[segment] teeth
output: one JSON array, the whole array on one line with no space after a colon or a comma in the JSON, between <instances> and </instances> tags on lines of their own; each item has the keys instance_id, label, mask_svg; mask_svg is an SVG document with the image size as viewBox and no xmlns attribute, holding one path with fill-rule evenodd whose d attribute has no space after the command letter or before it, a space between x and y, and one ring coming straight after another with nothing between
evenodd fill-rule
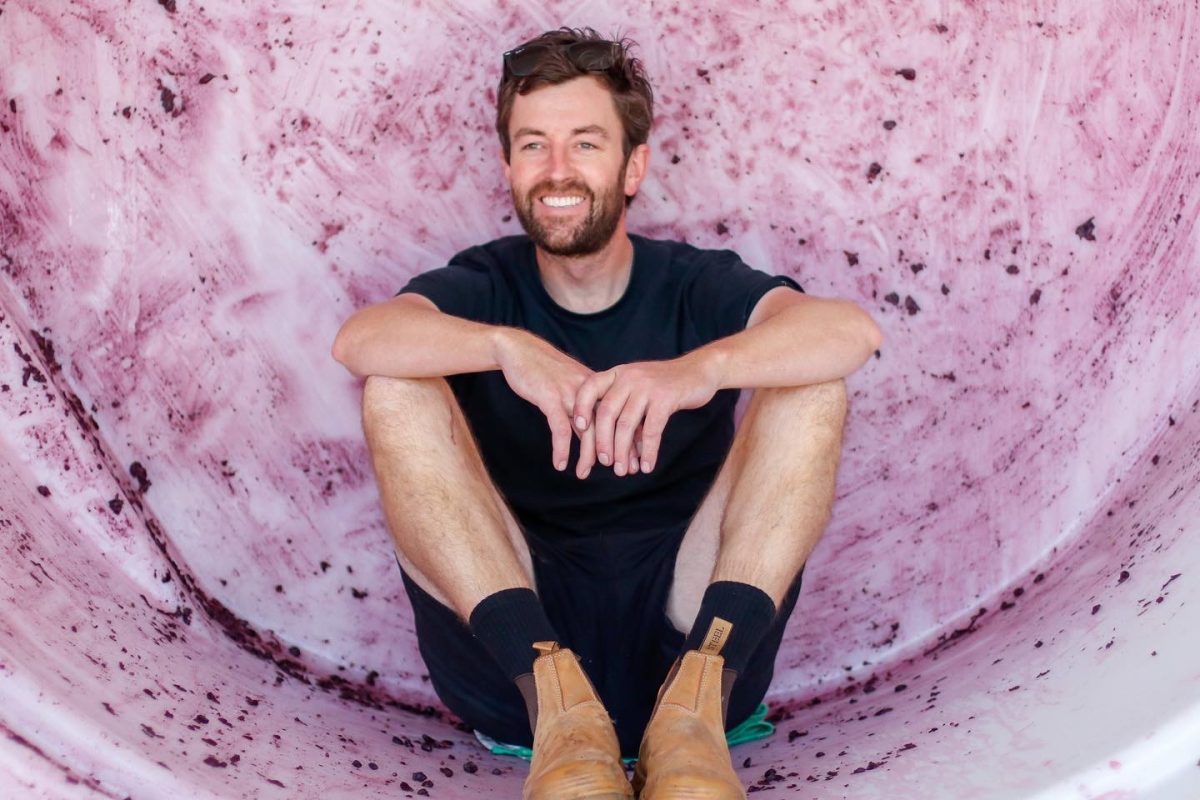
<instances>
[{"instance_id":1,"label":"teeth","mask_svg":"<svg viewBox=\"0 0 1200 800\"><path fill-rule=\"evenodd\" d=\"M551 207L569 207L577 205L583 201L583 198L578 196L570 197L552 197L548 196L542 198L542 202Z\"/></svg>"}]
</instances>

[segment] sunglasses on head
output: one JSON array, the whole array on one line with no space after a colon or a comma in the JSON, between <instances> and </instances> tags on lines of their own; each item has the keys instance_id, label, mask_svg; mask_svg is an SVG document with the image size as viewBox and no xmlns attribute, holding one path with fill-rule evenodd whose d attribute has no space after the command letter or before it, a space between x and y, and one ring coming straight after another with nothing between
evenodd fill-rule
<instances>
[{"instance_id":1,"label":"sunglasses on head","mask_svg":"<svg viewBox=\"0 0 1200 800\"><path fill-rule=\"evenodd\" d=\"M620 54L620 43L611 41L581 41L568 44L528 44L503 53L503 62L507 73L515 77L524 77L533 74L545 55L552 51L563 51L569 61L579 69L591 72L602 72L611 68L616 64Z\"/></svg>"}]
</instances>

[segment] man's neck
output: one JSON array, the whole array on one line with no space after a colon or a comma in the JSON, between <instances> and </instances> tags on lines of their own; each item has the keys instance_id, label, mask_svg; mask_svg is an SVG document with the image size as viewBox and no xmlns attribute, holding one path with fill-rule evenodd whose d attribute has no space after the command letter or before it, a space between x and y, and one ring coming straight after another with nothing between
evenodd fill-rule
<instances>
[{"instance_id":1,"label":"man's neck","mask_svg":"<svg viewBox=\"0 0 1200 800\"><path fill-rule=\"evenodd\" d=\"M555 256L538 249L536 255L540 278L548 294L560 306L572 312L585 314L599 312L613 305L623 296L631 278L633 251L632 244L622 224L603 249L591 255L576 257Z\"/></svg>"}]
</instances>

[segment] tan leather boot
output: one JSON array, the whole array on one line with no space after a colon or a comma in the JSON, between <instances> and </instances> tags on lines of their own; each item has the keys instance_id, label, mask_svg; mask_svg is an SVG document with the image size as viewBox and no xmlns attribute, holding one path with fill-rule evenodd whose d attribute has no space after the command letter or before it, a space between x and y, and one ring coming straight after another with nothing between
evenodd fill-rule
<instances>
[{"instance_id":1,"label":"tan leather boot","mask_svg":"<svg viewBox=\"0 0 1200 800\"><path fill-rule=\"evenodd\" d=\"M633 784L642 800L745 800L746 792L733 769L724 730L724 707L728 697L723 692L723 682L724 659L719 655L721 636L713 637L711 630L704 649L686 652L673 669L660 692L658 702L644 733Z\"/></svg>"},{"instance_id":2,"label":"tan leather boot","mask_svg":"<svg viewBox=\"0 0 1200 800\"><path fill-rule=\"evenodd\" d=\"M552 642L538 642L533 646L543 654L535 659L533 672L537 701L532 762L523 793L524 800L623 800L633 797L633 791L621 763L619 745L612 722L573 652Z\"/></svg>"}]
</instances>

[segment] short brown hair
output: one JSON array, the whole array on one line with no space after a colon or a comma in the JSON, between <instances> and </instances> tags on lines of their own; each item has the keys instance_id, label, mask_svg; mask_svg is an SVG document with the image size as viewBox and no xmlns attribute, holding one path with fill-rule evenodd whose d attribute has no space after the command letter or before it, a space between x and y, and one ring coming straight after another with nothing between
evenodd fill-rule
<instances>
[{"instance_id":1,"label":"short brown hair","mask_svg":"<svg viewBox=\"0 0 1200 800\"><path fill-rule=\"evenodd\" d=\"M630 55L629 50L635 43L628 39L620 39L619 55L613 66L603 71L589 71L576 66L566 55L563 47L577 42L608 41L591 28L575 29L565 27L546 32L520 46L550 45L531 75L521 77L513 76L504 69L498 91L496 127L502 146L505 161L510 162L511 142L508 127L516 94L525 95L540 87L564 83L578 77L591 75L603 82L610 91L623 131L623 152L626 160L635 147L647 142L653 119L653 92L640 60Z\"/></svg>"}]
</instances>

